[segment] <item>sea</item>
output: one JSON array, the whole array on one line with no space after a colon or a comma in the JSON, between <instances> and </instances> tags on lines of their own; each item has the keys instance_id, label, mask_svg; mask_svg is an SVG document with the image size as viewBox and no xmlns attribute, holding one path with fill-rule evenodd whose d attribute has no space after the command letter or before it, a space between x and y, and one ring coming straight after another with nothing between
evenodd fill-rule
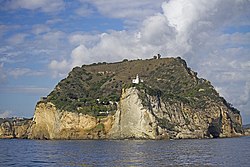
<instances>
[{"instance_id":1,"label":"sea","mask_svg":"<svg viewBox=\"0 0 250 167\"><path fill-rule=\"evenodd\" d=\"M0 167L6 167L12 166L17 167L42 167L47 166L51 167L92 166L140 166L144 167L151 166L155 167L162 166L203 166L250 167L250 137L244 137L234 138L212 139L168 140L84 140L34 140L12 139L0 139Z\"/></svg>"}]
</instances>

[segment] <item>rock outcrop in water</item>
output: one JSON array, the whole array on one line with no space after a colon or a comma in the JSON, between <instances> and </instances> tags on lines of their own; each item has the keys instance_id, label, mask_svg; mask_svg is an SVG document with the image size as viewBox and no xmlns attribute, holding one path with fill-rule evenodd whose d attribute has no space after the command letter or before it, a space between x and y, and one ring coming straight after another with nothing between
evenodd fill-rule
<instances>
[{"instance_id":1,"label":"rock outcrop in water","mask_svg":"<svg viewBox=\"0 0 250 167\"><path fill-rule=\"evenodd\" d=\"M28 136L28 130L32 121L32 119L18 118L6 118L4 119L0 118L0 138L27 138Z\"/></svg>"},{"instance_id":2,"label":"rock outcrop in water","mask_svg":"<svg viewBox=\"0 0 250 167\"><path fill-rule=\"evenodd\" d=\"M243 125L243 127L244 135L249 136L250 136L250 124L246 124L248 125Z\"/></svg>"},{"instance_id":3,"label":"rock outcrop in water","mask_svg":"<svg viewBox=\"0 0 250 167\"><path fill-rule=\"evenodd\" d=\"M137 60L114 63L109 64L105 63L100 63L74 68L66 79L63 79L47 97L37 103L33 120L26 133L29 139L172 139L195 138L210 138L239 136L243 134L240 112L236 109L217 93L209 81L197 77L197 73L188 68L186 62L180 58L165 58L163 59ZM137 79L133 78L138 75ZM130 83L133 79L134 83Z\"/></svg>"},{"instance_id":4,"label":"rock outcrop in water","mask_svg":"<svg viewBox=\"0 0 250 167\"><path fill-rule=\"evenodd\" d=\"M113 118L112 116L108 116L102 119L98 118L88 115L84 115L82 114L64 111L60 111L56 109L55 105L50 102L46 103L41 102L36 105L35 113L31 127L29 130L29 138L32 139L96 139L105 138L106 134L112 126Z\"/></svg>"}]
</instances>

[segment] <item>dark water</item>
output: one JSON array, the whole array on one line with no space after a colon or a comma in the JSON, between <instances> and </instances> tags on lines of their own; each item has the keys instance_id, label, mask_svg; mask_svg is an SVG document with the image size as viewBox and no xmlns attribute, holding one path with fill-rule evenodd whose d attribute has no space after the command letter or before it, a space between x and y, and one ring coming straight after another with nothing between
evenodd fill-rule
<instances>
[{"instance_id":1,"label":"dark water","mask_svg":"<svg viewBox=\"0 0 250 167\"><path fill-rule=\"evenodd\" d=\"M156 166L233 166L250 166L250 137L240 137L242 138L219 139L188 140L162 141L127 140L120 141L98 140L100 141L80 140L56 141L22 140L0 140L0 166L81 166Z\"/></svg>"}]
</instances>

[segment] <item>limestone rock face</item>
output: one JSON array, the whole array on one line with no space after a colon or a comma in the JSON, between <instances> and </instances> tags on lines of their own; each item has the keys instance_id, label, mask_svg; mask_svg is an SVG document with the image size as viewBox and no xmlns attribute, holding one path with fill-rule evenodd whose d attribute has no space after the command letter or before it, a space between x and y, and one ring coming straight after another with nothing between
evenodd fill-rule
<instances>
[{"instance_id":1,"label":"limestone rock face","mask_svg":"<svg viewBox=\"0 0 250 167\"><path fill-rule=\"evenodd\" d=\"M33 139L129 139L133 138L138 139L166 139L201 138L224 137L230 137L242 135L241 118L239 114L235 114L222 103L211 103L206 109L202 110L193 109L180 102L172 104L163 101L159 98L144 93L134 87L127 89L123 89L121 98L115 115L102 118L97 118L92 116L64 111L58 111L52 103L48 102L47 103L41 102L37 104L33 121L28 131L28 138Z\"/></svg>"},{"instance_id":2,"label":"limestone rock face","mask_svg":"<svg viewBox=\"0 0 250 167\"><path fill-rule=\"evenodd\" d=\"M137 138L156 139L171 138L175 139L188 138L201 138L224 137L238 136L242 134L241 123L241 118L239 114L235 114L222 104L212 103L210 105L207 109L201 111L193 109L181 103L177 103L171 104L163 101L159 98L150 96L146 94L144 98L140 99L140 92L135 88L131 88L123 91L120 103L120 107L115 116L115 122L109 134L112 138ZM144 102L147 105L143 105Z\"/></svg>"},{"instance_id":3,"label":"limestone rock face","mask_svg":"<svg viewBox=\"0 0 250 167\"><path fill-rule=\"evenodd\" d=\"M50 102L46 103L41 102L36 105L35 113L32 124L29 130L29 138L32 139L94 139L105 138L105 134L111 127L112 117L108 117L103 119L98 119L94 117L88 115L84 115L65 111L58 111L54 105Z\"/></svg>"},{"instance_id":4,"label":"limestone rock face","mask_svg":"<svg viewBox=\"0 0 250 167\"><path fill-rule=\"evenodd\" d=\"M138 90L136 89L123 89L123 91L120 102L120 106L118 110L115 115L115 121L112 128L110 132L109 131L110 138L121 139L127 138L148 139L156 139L159 135L159 131L157 123L156 118L151 111L145 108L142 104L141 100L138 95ZM166 137L168 136L163 136Z\"/></svg>"},{"instance_id":5,"label":"limestone rock face","mask_svg":"<svg viewBox=\"0 0 250 167\"><path fill-rule=\"evenodd\" d=\"M164 102L160 99L150 97L149 100L151 105L151 109L155 114L160 126L168 133L169 137L174 139L189 138L196 138L229 137L238 136L242 134L241 121L241 117L239 114L235 114L222 103L211 103L203 110L199 109L191 108L187 106L180 102L178 103L171 104L167 102Z\"/></svg>"},{"instance_id":6,"label":"limestone rock face","mask_svg":"<svg viewBox=\"0 0 250 167\"><path fill-rule=\"evenodd\" d=\"M58 111L55 106L55 105L49 102L45 103L41 102L37 104L34 117L33 122L29 130L29 138L32 139L108 139L122 139L126 138L149 139L155 139L159 138L159 130L162 129L158 126L154 115L150 111L143 107L141 100L138 95L138 89L127 89L123 91L122 96L119 104L119 108L114 116L109 116L105 118L100 119L87 115L83 115L75 113L64 111ZM167 134L161 133L161 138L167 138Z\"/></svg>"},{"instance_id":7,"label":"limestone rock face","mask_svg":"<svg viewBox=\"0 0 250 167\"><path fill-rule=\"evenodd\" d=\"M29 138L46 139L53 139L58 133L58 128L59 128L58 124L58 120L59 120L56 108L52 103L44 104L46 103L38 103L36 107L35 112L33 119L33 121L30 129L29 130Z\"/></svg>"},{"instance_id":8,"label":"limestone rock face","mask_svg":"<svg viewBox=\"0 0 250 167\"><path fill-rule=\"evenodd\" d=\"M11 118L7 119L2 119L0 122L0 138L27 138L27 132L30 125L31 121L30 119L24 119Z\"/></svg>"},{"instance_id":9,"label":"limestone rock face","mask_svg":"<svg viewBox=\"0 0 250 167\"><path fill-rule=\"evenodd\" d=\"M14 136L12 124L8 121L4 122L3 122L0 127L0 138L13 138Z\"/></svg>"}]
</instances>

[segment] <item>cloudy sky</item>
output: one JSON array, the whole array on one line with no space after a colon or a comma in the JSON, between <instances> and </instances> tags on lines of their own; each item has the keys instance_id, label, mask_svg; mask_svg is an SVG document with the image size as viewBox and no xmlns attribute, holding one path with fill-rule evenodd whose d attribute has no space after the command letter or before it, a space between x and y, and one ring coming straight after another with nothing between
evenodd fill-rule
<instances>
[{"instance_id":1,"label":"cloudy sky","mask_svg":"<svg viewBox=\"0 0 250 167\"><path fill-rule=\"evenodd\" d=\"M75 66L97 62L109 62L120 61L125 58L131 59L144 58L150 58L155 54L159 53L164 57L175 57L179 56L185 59L190 67L198 73L200 77L210 80L220 94L241 111L244 123L250 123L250 0L143 0L139 1L129 0L29 0L0 0L0 117L13 116L19 116L32 117L35 105L41 96L46 96L63 77Z\"/></svg>"}]
</instances>

